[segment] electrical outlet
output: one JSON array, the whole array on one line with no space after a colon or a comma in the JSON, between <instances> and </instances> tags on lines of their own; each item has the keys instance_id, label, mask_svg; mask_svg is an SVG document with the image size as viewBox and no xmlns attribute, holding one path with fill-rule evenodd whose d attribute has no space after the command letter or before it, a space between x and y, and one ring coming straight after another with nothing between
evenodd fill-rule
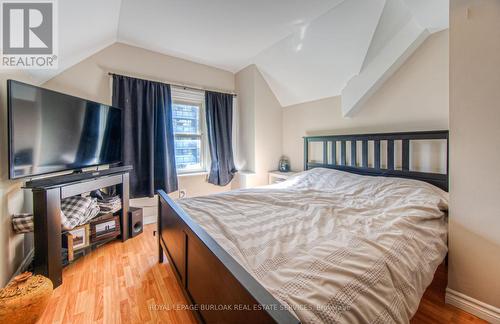
<instances>
[{"instance_id":1,"label":"electrical outlet","mask_svg":"<svg viewBox=\"0 0 500 324\"><path fill-rule=\"evenodd\" d=\"M179 192L179 197L180 199L188 197L187 196L187 190L185 189L180 189Z\"/></svg>"}]
</instances>

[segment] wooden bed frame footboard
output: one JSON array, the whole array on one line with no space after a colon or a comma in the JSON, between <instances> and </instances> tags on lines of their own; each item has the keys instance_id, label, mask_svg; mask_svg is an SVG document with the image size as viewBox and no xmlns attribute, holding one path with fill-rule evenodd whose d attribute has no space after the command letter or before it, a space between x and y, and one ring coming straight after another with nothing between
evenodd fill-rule
<instances>
[{"instance_id":1,"label":"wooden bed frame footboard","mask_svg":"<svg viewBox=\"0 0 500 324\"><path fill-rule=\"evenodd\" d=\"M160 190L158 194L159 199L158 212L158 231L159 263L163 262L164 255L168 256L169 262L186 297L191 304L198 321L210 323L299 323L298 319L276 299L261 285L233 258L176 204L164 191Z\"/></svg>"}]
</instances>

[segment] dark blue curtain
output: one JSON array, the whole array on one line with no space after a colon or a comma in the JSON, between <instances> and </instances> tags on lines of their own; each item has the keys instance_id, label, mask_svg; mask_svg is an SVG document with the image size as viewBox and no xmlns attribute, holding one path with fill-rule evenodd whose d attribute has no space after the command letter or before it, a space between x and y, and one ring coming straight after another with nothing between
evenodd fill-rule
<instances>
[{"instance_id":1,"label":"dark blue curtain","mask_svg":"<svg viewBox=\"0 0 500 324\"><path fill-rule=\"evenodd\" d=\"M237 171L234 164L232 145L232 129L233 107L233 95L207 91L205 95L206 111L206 117L208 136L209 147L211 158L211 164L208 182L216 185L223 186L227 185L233 179L234 175Z\"/></svg>"},{"instance_id":2,"label":"dark blue curtain","mask_svg":"<svg viewBox=\"0 0 500 324\"><path fill-rule=\"evenodd\" d=\"M169 85L161 83L117 75L113 75L113 106L122 108L124 113L123 118L124 125L123 144L123 161L125 165L133 165L133 170L130 176L130 198L153 196L158 189L162 189L169 193L178 189L175 159L171 93Z\"/></svg>"}]
</instances>

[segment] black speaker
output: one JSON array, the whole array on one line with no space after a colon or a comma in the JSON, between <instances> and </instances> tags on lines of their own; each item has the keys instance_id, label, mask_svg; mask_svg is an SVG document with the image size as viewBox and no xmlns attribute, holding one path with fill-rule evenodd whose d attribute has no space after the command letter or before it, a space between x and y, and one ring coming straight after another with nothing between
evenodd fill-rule
<instances>
[{"instance_id":1,"label":"black speaker","mask_svg":"<svg viewBox=\"0 0 500 324\"><path fill-rule=\"evenodd\" d=\"M140 208L130 207L128 212L129 216L129 235L130 237L134 237L142 233L143 231L143 210Z\"/></svg>"}]
</instances>

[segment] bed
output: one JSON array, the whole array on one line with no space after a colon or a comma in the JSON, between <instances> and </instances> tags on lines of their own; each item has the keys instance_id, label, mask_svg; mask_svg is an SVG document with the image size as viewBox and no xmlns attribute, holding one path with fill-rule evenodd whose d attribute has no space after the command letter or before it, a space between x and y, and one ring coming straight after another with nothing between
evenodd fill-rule
<instances>
[{"instance_id":1,"label":"bed","mask_svg":"<svg viewBox=\"0 0 500 324\"><path fill-rule=\"evenodd\" d=\"M447 148L448 135L447 131L310 137L304 138L305 171L284 182L274 185L182 200L174 202L163 192L159 191L159 259L161 263L165 254L200 322L251 323L271 322L286 323L366 323L408 322L418 307L421 296L432 280L435 271L446 255L447 174L411 171L410 141L444 140ZM319 162L310 159L312 143L323 145L323 160ZM401 159L393 160L396 144L400 140ZM381 151L381 142L387 149L387 158L382 164ZM350 160L346 157L350 145Z\"/></svg>"}]
</instances>

